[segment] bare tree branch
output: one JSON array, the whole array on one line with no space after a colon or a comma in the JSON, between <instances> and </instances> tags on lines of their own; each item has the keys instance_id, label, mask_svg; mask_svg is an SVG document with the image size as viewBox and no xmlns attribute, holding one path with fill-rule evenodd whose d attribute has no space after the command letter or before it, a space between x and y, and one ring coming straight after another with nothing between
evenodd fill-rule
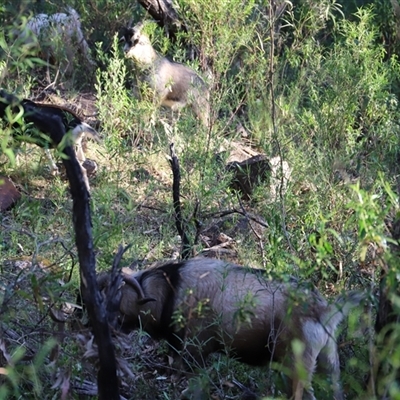
<instances>
[{"instance_id":1,"label":"bare tree branch","mask_svg":"<svg viewBox=\"0 0 400 400\"><path fill-rule=\"evenodd\" d=\"M182 243L182 248L181 255L182 259L186 259L190 258L191 254L191 246L190 239L184 227L184 223L182 215L181 205L180 200L180 170L179 161L176 155L173 142L170 146L170 154L171 158L170 162L173 175L173 204L175 212L175 216L176 226L178 233L181 237Z\"/></svg>"}]
</instances>

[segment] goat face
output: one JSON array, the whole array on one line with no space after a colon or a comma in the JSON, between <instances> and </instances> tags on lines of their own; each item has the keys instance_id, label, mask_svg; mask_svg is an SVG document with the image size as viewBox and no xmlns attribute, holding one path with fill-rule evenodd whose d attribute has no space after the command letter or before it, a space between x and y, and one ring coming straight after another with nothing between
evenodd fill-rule
<instances>
[{"instance_id":1,"label":"goat face","mask_svg":"<svg viewBox=\"0 0 400 400\"><path fill-rule=\"evenodd\" d=\"M125 56L128 58L132 58L136 63L143 67L147 67L151 66L154 61L158 56L151 44L149 37L141 32L144 24L140 23L132 28L126 28L123 35Z\"/></svg>"},{"instance_id":2,"label":"goat face","mask_svg":"<svg viewBox=\"0 0 400 400\"><path fill-rule=\"evenodd\" d=\"M123 276L124 284L121 288L120 305L119 303L120 315L119 320L121 328L124 330L138 329L140 325L142 309L142 306L149 302L156 301L156 299L148 297L145 297L144 293L137 279L132 275L124 273ZM98 276L97 281L99 288L103 295L107 299L107 294L110 283L110 274L103 273Z\"/></svg>"},{"instance_id":3,"label":"goat face","mask_svg":"<svg viewBox=\"0 0 400 400\"><path fill-rule=\"evenodd\" d=\"M292 369L293 384L290 395L295 394L298 400L304 395L313 400L311 381L317 362L331 373L335 399L343 399L339 383L339 363L334 333L347 308L343 311L346 302L342 299L336 299L341 308L340 312L336 304L331 305L312 287L301 285L294 281L285 283L268 280L260 270L253 270L212 259L194 259L182 263L170 264L129 275L123 275L125 283L120 304L121 322L124 328L133 329L142 326L152 337L167 339L173 349L184 349L189 359L200 363L212 352L223 351L243 362L253 365L265 365L275 360ZM300 380L294 366L297 359L291 348L293 340L301 341L305 347L299 361L307 373L306 380ZM349 299L357 305L361 299L358 294Z\"/></svg>"}]
</instances>

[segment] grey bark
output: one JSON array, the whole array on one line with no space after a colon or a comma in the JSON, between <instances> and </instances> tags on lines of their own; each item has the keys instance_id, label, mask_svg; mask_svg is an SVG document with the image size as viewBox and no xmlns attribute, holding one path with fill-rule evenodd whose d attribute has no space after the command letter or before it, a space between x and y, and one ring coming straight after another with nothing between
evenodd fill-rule
<instances>
[{"instance_id":1,"label":"grey bark","mask_svg":"<svg viewBox=\"0 0 400 400\"><path fill-rule=\"evenodd\" d=\"M184 29L182 22L179 18L178 14L174 8L171 0L139 0L140 5L150 14L160 27L164 28L168 36L174 37L178 31Z\"/></svg>"}]
</instances>

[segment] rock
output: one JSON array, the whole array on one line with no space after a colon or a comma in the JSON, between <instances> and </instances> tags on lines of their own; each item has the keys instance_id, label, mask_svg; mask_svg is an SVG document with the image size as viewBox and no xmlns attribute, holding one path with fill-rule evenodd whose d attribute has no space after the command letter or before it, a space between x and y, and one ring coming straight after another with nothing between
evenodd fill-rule
<instances>
[{"instance_id":1,"label":"rock","mask_svg":"<svg viewBox=\"0 0 400 400\"><path fill-rule=\"evenodd\" d=\"M17 201L21 198L21 194L17 189L14 184L9 178L0 175L0 211L2 212L14 206Z\"/></svg>"},{"instance_id":2,"label":"rock","mask_svg":"<svg viewBox=\"0 0 400 400\"><path fill-rule=\"evenodd\" d=\"M269 160L271 168L270 194L270 197L274 200L279 197L280 193L285 194L287 189L288 184L290 180L292 171L287 161L281 160L280 156L275 156Z\"/></svg>"},{"instance_id":3,"label":"rock","mask_svg":"<svg viewBox=\"0 0 400 400\"><path fill-rule=\"evenodd\" d=\"M263 183L265 187L269 187L269 191L265 194L268 199L274 201L279 197L280 193L285 194L290 179L292 170L287 162L283 160L278 156L268 159L266 155L258 152L250 147L238 142L225 142L216 155L216 159L222 163L226 159L226 164L225 169L229 172L233 172L233 177L230 186L233 189L241 192L243 200L250 200L252 194L256 186Z\"/></svg>"},{"instance_id":4,"label":"rock","mask_svg":"<svg viewBox=\"0 0 400 400\"><path fill-rule=\"evenodd\" d=\"M234 174L230 187L241 192L243 199L249 200L252 194L254 189L258 184L268 182L270 177L271 167L266 156L260 154L240 162L236 161L231 162L226 165L226 170Z\"/></svg>"},{"instance_id":5,"label":"rock","mask_svg":"<svg viewBox=\"0 0 400 400\"><path fill-rule=\"evenodd\" d=\"M82 164L82 165L86 170L88 177L95 176L98 169L98 166L96 162L92 160L88 159L86 159Z\"/></svg>"}]
</instances>

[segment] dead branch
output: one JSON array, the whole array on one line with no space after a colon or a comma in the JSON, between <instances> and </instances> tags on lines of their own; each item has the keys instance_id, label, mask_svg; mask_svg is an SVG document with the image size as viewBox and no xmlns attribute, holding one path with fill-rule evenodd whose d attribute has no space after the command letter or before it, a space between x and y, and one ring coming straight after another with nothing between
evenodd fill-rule
<instances>
[{"instance_id":1,"label":"dead branch","mask_svg":"<svg viewBox=\"0 0 400 400\"><path fill-rule=\"evenodd\" d=\"M82 294L92 326L99 353L98 390L100 400L120 400L115 354L103 299L97 284L95 266L96 261L93 248L91 214L90 212L89 195L80 165L76 158L75 152L71 146L66 146L63 151L64 155L63 160L70 186L71 193L73 201L73 221L75 232L75 237L80 267L81 289ZM64 129L60 121L60 123L59 129Z\"/></svg>"},{"instance_id":2,"label":"dead branch","mask_svg":"<svg viewBox=\"0 0 400 400\"><path fill-rule=\"evenodd\" d=\"M111 326L116 327L121 297L121 293L122 277L120 271L120 264L123 254L132 246L130 245L126 246L125 248L121 245L120 245L117 252L113 262L110 278L110 283L108 286L107 291L106 302L107 318Z\"/></svg>"},{"instance_id":3,"label":"dead branch","mask_svg":"<svg viewBox=\"0 0 400 400\"><path fill-rule=\"evenodd\" d=\"M191 254L191 246L190 239L184 227L184 223L182 213L180 198L180 170L179 161L176 155L173 142L170 146L170 155L171 157L170 162L173 175L173 204L175 213L175 217L176 227L179 235L181 236L182 244L181 258L186 259L190 258Z\"/></svg>"}]
</instances>

